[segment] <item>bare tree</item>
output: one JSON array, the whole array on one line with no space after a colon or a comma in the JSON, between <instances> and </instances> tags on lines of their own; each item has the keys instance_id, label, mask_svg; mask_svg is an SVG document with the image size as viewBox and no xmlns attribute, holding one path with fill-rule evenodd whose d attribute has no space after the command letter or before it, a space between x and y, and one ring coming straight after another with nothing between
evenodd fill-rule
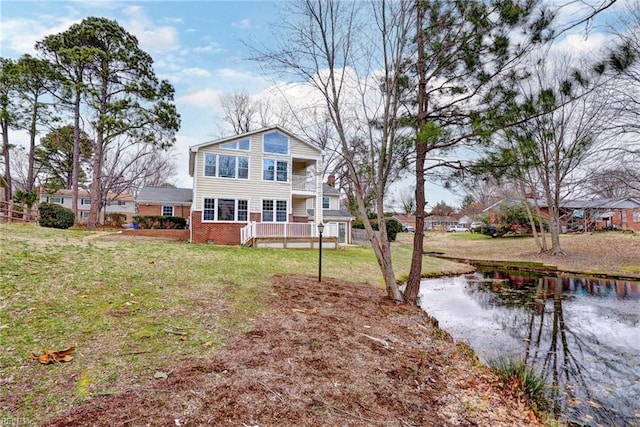
<instances>
[{"instance_id":1,"label":"bare tree","mask_svg":"<svg viewBox=\"0 0 640 427\"><path fill-rule=\"evenodd\" d=\"M256 103L252 101L248 93L243 90L236 90L232 92L223 94L220 99L220 104L223 111L223 120L232 127L235 134L243 134L255 129L256 127L255 119L257 114L261 111Z\"/></svg>"},{"instance_id":2,"label":"bare tree","mask_svg":"<svg viewBox=\"0 0 640 427\"><path fill-rule=\"evenodd\" d=\"M504 144L499 146L499 154L506 168L516 168L523 183L528 183L530 192L538 192L543 196L549 211L549 229L551 236L551 253L555 255L564 254L560 242L560 225L561 203L577 189L583 176L582 169L591 156L598 154L598 148L609 142L610 134L605 132L612 121L607 81L594 74L589 82L577 71L570 68L568 59L553 66L539 64L534 71L534 78L521 86L523 101L518 107L520 114L528 115L527 120L502 132Z\"/></svg>"},{"instance_id":3,"label":"bare tree","mask_svg":"<svg viewBox=\"0 0 640 427\"><path fill-rule=\"evenodd\" d=\"M404 55L409 28L409 17L412 6L409 2L391 2L383 1L370 3L312 0L294 3L288 11L288 18L281 26L281 33L275 34L277 48L261 50L255 58L271 68L291 75L314 88L325 107L346 173L344 177L353 188L358 217L363 221L384 278L388 296L397 301L404 301L396 282L384 220L379 222L380 233L375 233L368 219L365 184L375 183L375 196L378 218L384 218L383 203L387 188L394 177L398 159L400 125L398 121L405 89L403 85ZM366 170L359 169L362 164L366 165ZM359 162L366 157L366 163Z\"/></svg>"}]
</instances>

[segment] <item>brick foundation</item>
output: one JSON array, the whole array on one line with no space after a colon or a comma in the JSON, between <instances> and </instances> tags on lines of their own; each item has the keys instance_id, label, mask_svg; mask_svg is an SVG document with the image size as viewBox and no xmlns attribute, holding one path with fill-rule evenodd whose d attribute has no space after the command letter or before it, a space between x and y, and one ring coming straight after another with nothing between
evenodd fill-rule
<instances>
[{"instance_id":1,"label":"brick foundation","mask_svg":"<svg viewBox=\"0 0 640 427\"><path fill-rule=\"evenodd\" d=\"M240 245L240 230L247 224L241 223L207 222L202 222L202 211L194 211L192 217L192 243L211 243L225 245Z\"/></svg>"}]
</instances>

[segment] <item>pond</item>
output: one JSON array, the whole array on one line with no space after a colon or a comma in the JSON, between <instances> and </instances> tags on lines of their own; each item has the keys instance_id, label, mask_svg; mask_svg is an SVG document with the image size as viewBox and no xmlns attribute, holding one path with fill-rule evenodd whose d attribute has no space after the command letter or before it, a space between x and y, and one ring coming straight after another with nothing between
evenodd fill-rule
<instances>
[{"instance_id":1,"label":"pond","mask_svg":"<svg viewBox=\"0 0 640 427\"><path fill-rule=\"evenodd\" d=\"M556 416L579 425L640 426L640 282L572 276L546 277L517 272L480 271L472 275L449 278L423 280L420 293L421 307L438 320L441 328L451 333L454 339L468 342L483 362L488 364L503 357L523 361L545 377L556 406L553 410Z\"/></svg>"}]
</instances>

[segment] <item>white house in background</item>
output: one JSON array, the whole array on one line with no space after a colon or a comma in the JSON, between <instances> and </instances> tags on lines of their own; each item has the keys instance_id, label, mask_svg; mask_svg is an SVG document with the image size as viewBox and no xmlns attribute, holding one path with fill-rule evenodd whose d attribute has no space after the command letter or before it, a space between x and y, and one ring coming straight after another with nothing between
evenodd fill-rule
<instances>
[{"instance_id":1,"label":"white house in background","mask_svg":"<svg viewBox=\"0 0 640 427\"><path fill-rule=\"evenodd\" d=\"M193 179L193 199L191 213L190 230L192 242L209 242L232 245L236 244L259 245L261 240L265 244L270 239L276 240L288 247L313 243L318 235L317 224L323 222L322 173L322 150L315 145L278 126L274 126L196 145L190 148L189 172ZM337 241L339 224L327 223L323 236Z\"/></svg>"},{"instance_id":2,"label":"white house in background","mask_svg":"<svg viewBox=\"0 0 640 427\"><path fill-rule=\"evenodd\" d=\"M334 225L337 229L337 242L340 244L348 244L352 242L351 233L351 223L356 218L341 208L341 192L335 186L335 180L333 176L330 176L327 183L323 183L322 200L322 214L324 223ZM314 208L310 202L307 210L310 220L314 215Z\"/></svg>"},{"instance_id":3,"label":"white house in background","mask_svg":"<svg viewBox=\"0 0 640 427\"><path fill-rule=\"evenodd\" d=\"M105 224L105 218L110 214L121 214L126 216L124 222L131 222L136 209L136 205L134 196L130 194L117 194L109 193L105 202L105 205L100 214L100 222ZM72 199L72 190L63 189L51 192L41 188L40 193L39 201L58 204L67 208L73 210ZM88 221L91 203L90 194L87 190L78 189L77 211L78 213L76 220L77 223L83 224Z\"/></svg>"}]
</instances>

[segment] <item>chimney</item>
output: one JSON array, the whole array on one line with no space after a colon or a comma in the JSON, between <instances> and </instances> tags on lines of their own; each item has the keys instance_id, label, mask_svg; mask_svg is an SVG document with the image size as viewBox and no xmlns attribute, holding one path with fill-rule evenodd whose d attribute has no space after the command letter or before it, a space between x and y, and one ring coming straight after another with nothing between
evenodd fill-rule
<instances>
[{"instance_id":1,"label":"chimney","mask_svg":"<svg viewBox=\"0 0 640 427\"><path fill-rule=\"evenodd\" d=\"M327 177L327 184L332 187L335 187L335 175L332 174Z\"/></svg>"}]
</instances>

